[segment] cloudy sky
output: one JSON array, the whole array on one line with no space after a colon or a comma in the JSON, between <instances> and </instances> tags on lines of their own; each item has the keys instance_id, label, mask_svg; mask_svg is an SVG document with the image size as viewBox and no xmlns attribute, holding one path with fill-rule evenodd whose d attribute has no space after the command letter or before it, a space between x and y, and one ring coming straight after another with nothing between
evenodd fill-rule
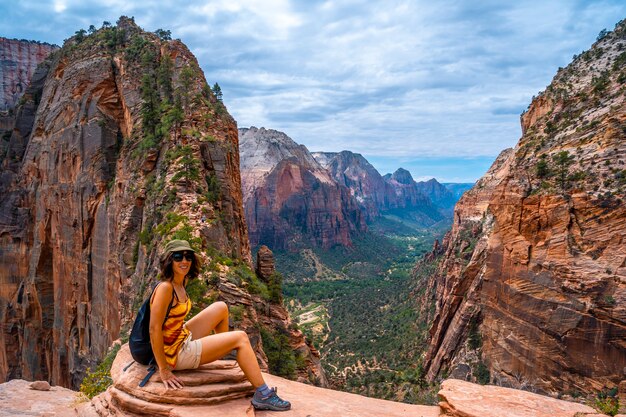
<instances>
[{"instance_id":1,"label":"cloudy sky","mask_svg":"<svg viewBox=\"0 0 626 417\"><path fill-rule=\"evenodd\" d=\"M60 44L77 30L106 21L115 22L120 15L134 16L136 22L146 30L170 29L173 37L182 39L195 53L210 83L219 82L224 93L224 102L241 127L256 126L281 130L313 151L339 151L345 149L362 154L384 174L402 166L419 179L434 177L441 181L470 182L480 177L503 148L514 146L520 136L519 117L532 97L548 85L559 66L568 65L573 55L589 48L602 28L612 29L626 14L626 2L582 0L501 1L451 0L378 1L366 0L323 1L309 0L188 0L184 2L111 0L60 0L50 1L14 0L0 3L0 36L38 40Z\"/></svg>"}]
</instances>

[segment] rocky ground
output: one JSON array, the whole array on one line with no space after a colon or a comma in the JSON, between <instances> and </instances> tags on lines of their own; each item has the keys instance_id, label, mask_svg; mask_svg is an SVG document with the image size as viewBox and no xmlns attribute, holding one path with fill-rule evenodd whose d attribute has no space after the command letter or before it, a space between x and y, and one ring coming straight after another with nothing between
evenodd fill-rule
<instances>
[{"instance_id":1,"label":"rocky ground","mask_svg":"<svg viewBox=\"0 0 626 417\"><path fill-rule=\"evenodd\" d=\"M256 415L283 417L325 417L348 416L371 417L377 416L398 417L404 416L425 417L455 416L462 417L597 417L602 415L587 405L555 399L523 391L493 386L483 386L459 380L445 380L439 392L439 406L412 405L370 398L316 387L265 374L264 377L269 386L277 386L281 396L291 401L293 409L287 412L256 412L250 405L251 387L234 361L218 361L194 371L178 372L186 386L181 390L164 390L157 373L143 389L136 385L145 375L145 367L137 364L128 365L132 362L127 344L120 349L111 369L113 384L106 392L89 401L79 393L61 387L50 387L44 382L37 386L23 380L13 380L0 385L0 416L82 417L131 416L143 415L177 417L208 415L252 417Z\"/></svg>"}]
</instances>

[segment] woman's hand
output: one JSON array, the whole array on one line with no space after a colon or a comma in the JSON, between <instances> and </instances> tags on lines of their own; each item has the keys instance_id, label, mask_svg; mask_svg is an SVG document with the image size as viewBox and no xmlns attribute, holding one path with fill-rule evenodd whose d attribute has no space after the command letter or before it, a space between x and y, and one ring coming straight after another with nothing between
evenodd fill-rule
<instances>
[{"instance_id":1,"label":"woman's hand","mask_svg":"<svg viewBox=\"0 0 626 417\"><path fill-rule=\"evenodd\" d=\"M169 368L170 367L166 367L160 370L160 376L164 385L165 385L166 389L172 388L173 389L181 389L184 385L182 381L177 377L173 373Z\"/></svg>"}]
</instances>

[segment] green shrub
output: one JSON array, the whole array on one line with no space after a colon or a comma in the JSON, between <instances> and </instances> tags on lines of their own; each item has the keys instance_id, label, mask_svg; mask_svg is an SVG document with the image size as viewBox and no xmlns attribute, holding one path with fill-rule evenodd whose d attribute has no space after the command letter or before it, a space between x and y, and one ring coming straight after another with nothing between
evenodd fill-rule
<instances>
[{"instance_id":1,"label":"green shrub","mask_svg":"<svg viewBox=\"0 0 626 417\"><path fill-rule=\"evenodd\" d=\"M229 308L229 310L230 316L235 324L236 324L240 323L243 319L244 311L244 307L240 305L234 305Z\"/></svg>"},{"instance_id":2,"label":"green shrub","mask_svg":"<svg viewBox=\"0 0 626 417\"><path fill-rule=\"evenodd\" d=\"M112 350L107 354L103 360L94 370L88 371L80 386L80 392L82 393L90 399L105 391L112 383L112 380L110 376L110 370L113 362L121 346L119 344L114 346Z\"/></svg>"},{"instance_id":3,"label":"green shrub","mask_svg":"<svg viewBox=\"0 0 626 417\"><path fill-rule=\"evenodd\" d=\"M186 291L192 302L192 306L189 318L193 317L216 300L217 298L217 294L211 291L208 285L208 282L201 278L195 278L197 279L190 280L186 287Z\"/></svg>"},{"instance_id":4,"label":"green shrub","mask_svg":"<svg viewBox=\"0 0 626 417\"><path fill-rule=\"evenodd\" d=\"M257 294L266 300L270 300L270 293L266 284L260 280L254 272L245 264L238 264L231 268L228 273L227 277L230 281L239 285L243 282L247 283L247 290L252 294Z\"/></svg>"},{"instance_id":5,"label":"green shrub","mask_svg":"<svg viewBox=\"0 0 626 417\"><path fill-rule=\"evenodd\" d=\"M615 416L619 411L619 402L617 398L606 396L599 395L595 400L594 407L599 411L603 413L611 416Z\"/></svg>"},{"instance_id":6,"label":"green shrub","mask_svg":"<svg viewBox=\"0 0 626 417\"><path fill-rule=\"evenodd\" d=\"M485 365L482 361L478 363L474 372L474 376L475 376L478 383L482 385L487 385L490 381L490 372L486 365Z\"/></svg>"},{"instance_id":7,"label":"green shrub","mask_svg":"<svg viewBox=\"0 0 626 417\"><path fill-rule=\"evenodd\" d=\"M269 301L276 303L282 303L283 300L282 287L283 278L281 274L275 271L269 278L268 285L269 297Z\"/></svg>"},{"instance_id":8,"label":"green shrub","mask_svg":"<svg viewBox=\"0 0 626 417\"><path fill-rule=\"evenodd\" d=\"M280 329L274 333L262 326L260 329L264 350L268 359L269 370L272 374L291 379L295 379L295 372L297 367L296 356L290 345L286 331Z\"/></svg>"},{"instance_id":9,"label":"green shrub","mask_svg":"<svg viewBox=\"0 0 626 417\"><path fill-rule=\"evenodd\" d=\"M536 174L538 178L545 178L549 176L551 172L547 162L546 160L546 156L545 155L541 155L536 165Z\"/></svg>"},{"instance_id":10,"label":"green shrub","mask_svg":"<svg viewBox=\"0 0 626 417\"><path fill-rule=\"evenodd\" d=\"M219 180L215 174L210 174L205 176L205 178L207 185L207 191L204 196L206 197L207 201L213 204L220 200L221 194L220 185Z\"/></svg>"}]
</instances>

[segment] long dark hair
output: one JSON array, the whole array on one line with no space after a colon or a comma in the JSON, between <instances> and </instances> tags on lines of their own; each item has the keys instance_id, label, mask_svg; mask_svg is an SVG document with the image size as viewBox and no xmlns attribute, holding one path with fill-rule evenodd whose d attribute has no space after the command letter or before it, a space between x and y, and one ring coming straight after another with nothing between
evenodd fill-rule
<instances>
[{"instance_id":1,"label":"long dark hair","mask_svg":"<svg viewBox=\"0 0 626 417\"><path fill-rule=\"evenodd\" d=\"M160 262L161 272L161 279L170 281L174 278L173 269L173 260L172 258L173 252L162 258ZM192 279L194 279L200 274L201 263L200 259L196 253L192 252L193 256L193 260L189 269L189 271L185 277L185 283Z\"/></svg>"}]
</instances>

